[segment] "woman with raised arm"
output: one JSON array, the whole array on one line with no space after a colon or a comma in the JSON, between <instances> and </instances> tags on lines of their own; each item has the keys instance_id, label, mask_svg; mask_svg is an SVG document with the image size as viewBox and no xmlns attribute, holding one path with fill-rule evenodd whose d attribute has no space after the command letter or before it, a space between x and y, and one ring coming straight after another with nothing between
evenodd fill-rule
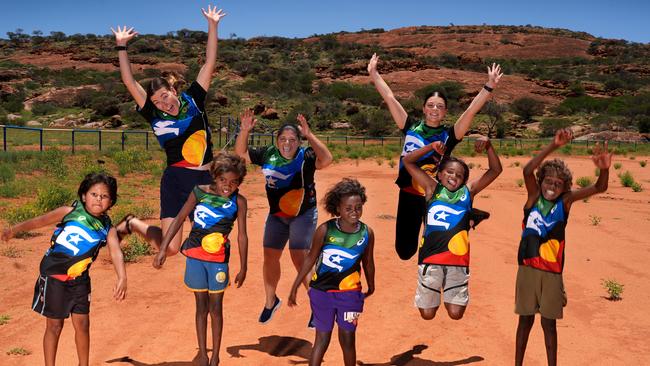
<instances>
[{"instance_id":1,"label":"woman with raised arm","mask_svg":"<svg viewBox=\"0 0 650 366\"><path fill-rule=\"evenodd\" d=\"M235 142L235 153L261 167L266 180L266 191L270 209L265 225L263 242L264 252L263 274L266 297L264 308L259 317L259 323L267 323L282 303L276 295L276 290L281 274L280 259L285 245L289 240L290 255L296 271L300 271L310 249L317 222L316 195L314 177L315 171L329 166L333 160L332 155L325 145L311 132L305 117L301 114L296 117L300 125L288 124L281 126L277 133L276 144L258 148L248 147L247 142L250 134L257 121L253 116L253 112L249 110L241 115L241 131ZM310 147L301 147L302 137L309 142ZM302 283L307 286L306 278Z\"/></svg>"},{"instance_id":2,"label":"woman with raised arm","mask_svg":"<svg viewBox=\"0 0 650 366\"><path fill-rule=\"evenodd\" d=\"M163 73L162 77L154 78L145 88L134 78L127 53L127 43L139 33L126 26L111 29L115 36L122 80L137 104L137 110L149 123L167 157L167 167L162 176L160 188L160 208L161 228L152 226L128 214L117 227L121 237L133 231L141 235L151 243L160 248L162 233L166 232L187 199L194 186L202 184L211 184L212 180L208 169L213 158L210 128L205 111L205 101L217 59L218 23L226 14L220 9L208 5L207 11L201 8L203 16L208 20L208 36L205 61L195 81L182 94L178 89L183 82L178 76L170 73ZM179 251L182 231L179 231L167 248L167 255L174 255Z\"/></svg>"},{"instance_id":3,"label":"woman with raised arm","mask_svg":"<svg viewBox=\"0 0 650 366\"><path fill-rule=\"evenodd\" d=\"M395 245L396 251L401 259L406 260L412 257L417 251L419 233L426 204L423 189L411 176L404 166L402 160L405 155L417 149L440 140L446 147L444 154L449 155L468 130L474 117L488 100L503 74L499 65L494 64L487 69L488 75L488 80L464 113L459 118L453 126L446 126L442 124L447 111L448 102L442 91L433 91L426 96L423 101L423 108L424 120L419 120L408 114L396 98L390 88L377 71L378 56L374 54L368 63L368 72L373 83L385 102L397 126L401 130L405 137L403 148L400 159L399 173L396 182L400 189L396 222ZM417 166L429 174L435 174L437 167L437 162L442 157L435 150L418 159ZM475 224L482 219L481 215L475 213L473 220Z\"/></svg>"}]
</instances>

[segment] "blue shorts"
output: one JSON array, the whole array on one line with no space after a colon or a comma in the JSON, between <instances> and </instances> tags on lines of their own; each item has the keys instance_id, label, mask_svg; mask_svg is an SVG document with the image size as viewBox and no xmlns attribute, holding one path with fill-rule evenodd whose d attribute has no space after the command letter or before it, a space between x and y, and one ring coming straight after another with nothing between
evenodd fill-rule
<instances>
[{"instance_id":1,"label":"blue shorts","mask_svg":"<svg viewBox=\"0 0 650 366\"><path fill-rule=\"evenodd\" d=\"M327 292L311 288L308 291L313 317L313 324L317 331L324 332L332 332L335 319L340 329L355 332L359 316L363 312L364 298L364 294L360 291Z\"/></svg>"},{"instance_id":2,"label":"blue shorts","mask_svg":"<svg viewBox=\"0 0 650 366\"><path fill-rule=\"evenodd\" d=\"M160 186L160 218L175 218L187 200L194 187L198 185L212 184L213 181L208 170L197 170L178 167L168 166L165 170L162 176ZM188 217L193 218L192 212Z\"/></svg>"},{"instance_id":3,"label":"blue shorts","mask_svg":"<svg viewBox=\"0 0 650 366\"><path fill-rule=\"evenodd\" d=\"M269 214L266 221L263 242L265 248L279 249L282 250L285 246L288 239L289 243L289 249L296 249L309 250L317 224L318 216L317 208L314 207L307 210L302 214L296 217L290 218L284 218Z\"/></svg>"},{"instance_id":4,"label":"blue shorts","mask_svg":"<svg viewBox=\"0 0 650 366\"><path fill-rule=\"evenodd\" d=\"M188 289L194 292L204 292L215 293L224 292L229 283L228 263L220 263L203 261L188 257L186 259L186 269L184 279L184 283Z\"/></svg>"}]
</instances>

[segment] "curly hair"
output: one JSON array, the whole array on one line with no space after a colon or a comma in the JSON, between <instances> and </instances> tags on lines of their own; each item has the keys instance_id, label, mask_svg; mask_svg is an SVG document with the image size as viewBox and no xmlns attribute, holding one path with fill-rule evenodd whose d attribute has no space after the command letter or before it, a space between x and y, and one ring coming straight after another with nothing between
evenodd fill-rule
<instances>
[{"instance_id":1,"label":"curly hair","mask_svg":"<svg viewBox=\"0 0 650 366\"><path fill-rule=\"evenodd\" d=\"M220 152L215 155L209 169L210 174L214 182L222 174L229 172L235 173L239 178L238 180L240 185L242 183L247 173L246 164L245 160L237 155L232 153Z\"/></svg>"},{"instance_id":2,"label":"curly hair","mask_svg":"<svg viewBox=\"0 0 650 366\"><path fill-rule=\"evenodd\" d=\"M324 198L324 204L325 210L333 216L340 216L339 207L342 200L348 196L359 196L363 204L368 200L365 191L365 187L360 184L359 181L353 178L344 178L329 189Z\"/></svg>"},{"instance_id":3,"label":"curly hair","mask_svg":"<svg viewBox=\"0 0 650 366\"><path fill-rule=\"evenodd\" d=\"M90 173L85 176L82 182L81 182L77 193L80 201L83 202L82 196L86 194L90 189L90 188L96 184L105 184L108 188L111 199L111 203L109 208L113 207L117 201L118 196L117 191L117 180L112 176L108 174L104 173Z\"/></svg>"},{"instance_id":4,"label":"curly hair","mask_svg":"<svg viewBox=\"0 0 650 366\"><path fill-rule=\"evenodd\" d=\"M564 185L563 192L566 192L570 190L572 185L572 174L567 165L561 159L557 159L548 160L544 161L539 167L536 172L538 186L541 187L542 182L547 175L551 174L564 181Z\"/></svg>"},{"instance_id":5,"label":"curly hair","mask_svg":"<svg viewBox=\"0 0 650 366\"><path fill-rule=\"evenodd\" d=\"M463 180L461 186L466 184L468 180L469 176L469 168L467 164L462 160L458 158L450 156L443 156L441 161L438 166L438 170L436 171L440 172L448 165L452 163L457 163L461 165L463 167L464 171L463 176Z\"/></svg>"}]
</instances>

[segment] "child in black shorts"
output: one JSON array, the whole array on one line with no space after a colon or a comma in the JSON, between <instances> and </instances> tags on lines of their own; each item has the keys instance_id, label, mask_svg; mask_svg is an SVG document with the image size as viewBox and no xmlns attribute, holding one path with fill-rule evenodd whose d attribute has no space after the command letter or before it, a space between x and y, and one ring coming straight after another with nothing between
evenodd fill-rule
<instances>
[{"instance_id":1,"label":"child in black shorts","mask_svg":"<svg viewBox=\"0 0 650 366\"><path fill-rule=\"evenodd\" d=\"M80 366L89 365L89 319L91 286L88 269L97 256L101 247L108 244L111 257L118 278L113 291L115 300L122 301L126 295L127 282L124 262L116 230L112 225L107 212L117 201L117 181L111 176L100 173L91 173L84 178L78 190L79 201L73 202L71 206L63 206L37 217L4 229L1 236L4 241L9 240L16 233L30 230L59 222L51 238L50 246L40 264L40 275L36 282L32 309L46 317L46 329L43 341L45 365L54 365L59 338L66 318L72 314L72 321L75 332L75 340Z\"/></svg>"}]
</instances>

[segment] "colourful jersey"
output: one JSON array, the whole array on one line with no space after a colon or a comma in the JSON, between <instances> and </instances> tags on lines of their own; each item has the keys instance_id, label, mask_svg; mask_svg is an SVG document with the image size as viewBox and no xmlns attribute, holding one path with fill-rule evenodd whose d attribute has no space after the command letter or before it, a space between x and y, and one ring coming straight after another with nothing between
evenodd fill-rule
<instances>
[{"instance_id":1,"label":"colourful jersey","mask_svg":"<svg viewBox=\"0 0 650 366\"><path fill-rule=\"evenodd\" d=\"M237 191L227 198L207 192L196 186L193 191L197 201L194 211L193 226L188 238L184 242L181 249L182 254L188 257L204 261L211 262L228 263L230 254L230 241L228 236L232 229L238 213L237 198Z\"/></svg>"},{"instance_id":2,"label":"colourful jersey","mask_svg":"<svg viewBox=\"0 0 650 366\"><path fill-rule=\"evenodd\" d=\"M298 216L308 209L316 206L316 196L314 178L316 157L315 153L311 147L299 147L293 159L285 159L275 145L261 148L249 148L249 154L252 163L261 166L266 182L266 191L271 214L281 217L289 218Z\"/></svg>"},{"instance_id":3,"label":"colourful jersey","mask_svg":"<svg viewBox=\"0 0 650 366\"><path fill-rule=\"evenodd\" d=\"M441 126L437 127L430 127L423 121L419 121L409 116L402 131L405 136L403 148L400 158L399 171L396 183L400 188L405 190L410 193L424 196L424 189L418 185L408 172L405 167L402 161L403 157L409 153L428 144L437 141L442 141L446 147L445 155L449 155L460 140L456 139L453 125L450 127ZM434 176L437 169L437 165L441 157L437 152L433 151L420 158L415 164L429 174Z\"/></svg>"},{"instance_id":4,"label":"colourful jersey","mask_svg":"<svg viewBox=\"0 0 650 366\"><path fill-rule=\"evenodd\" d=\"M358 231L354 233L347 233L340 230L337 223L337 219L332 219L327 222L327 229L321 253L317 263L315 272L310 283L310 287L323 291L333 292L342 291L361 291L361 282L360 280L361 268L360 264L364 253L368 245L369 237L368 227L364 223L360 222L360 227Z\"/></svg>"},{"instance_id":5,"label":"colourful jersey","mask_svg":"<svg viewBox=\"0 0 650 366\"><path fill-rule=\"evenodd\" d=\"M553 203L546 200L541 196L531 209L524 209L524 218L522 224L523 230L518 253L518 261L519 265L526 265L541 270L556 273L562 273L564 264L565 233L568 217L563 201L562 196L558 197Z\"/></svg>"},{"instance_id":6,"label":"colourful jersey","mask_svg":"<svg viewBox=\"0 0 650 366\"><path fill-rule=\"evenodd\" d=\"M70 213L66 214L58 225L51 238L51 246L46 252L40 264L40 272L42 276L50 276L61 281L65 281L88 275L88 269L97 256L101 247L106 244L108 233L111 227L110 218L106 215L96 217L87 212L82 202L76 201L72 204L73 209Z\"/></svg>"},{"instance_id":7,"label":"colourful jersey","mask_svg":"<svg viewBox=\"0 0 650 366\"><path fill-rule=\"evenodd\" d=\"M430 264L460 266L469 267L470 252L468 235L470 215L472 208L471 195L467 186L462 186L455 192L450 192L439 183L428 205L425 221L425 229L419 250L419 264Z\"/></svg>"},{"instance_id":8,"label":"colourful jersey","mask_svg":"<svg viewBox=\"0 0 650 366\"><path fill-rule=\"evenodd\" d=\"M179 96L180 105L178 116L173 116L157 109L148 97L143 108L137 110L145 117L149 123L160 144L167 156L167 165L179 167L199 167L212 161L212 151L211 134L204 105L207 92L196 81L191 84L188 90Z\"/></svg>"}]
</instances>

